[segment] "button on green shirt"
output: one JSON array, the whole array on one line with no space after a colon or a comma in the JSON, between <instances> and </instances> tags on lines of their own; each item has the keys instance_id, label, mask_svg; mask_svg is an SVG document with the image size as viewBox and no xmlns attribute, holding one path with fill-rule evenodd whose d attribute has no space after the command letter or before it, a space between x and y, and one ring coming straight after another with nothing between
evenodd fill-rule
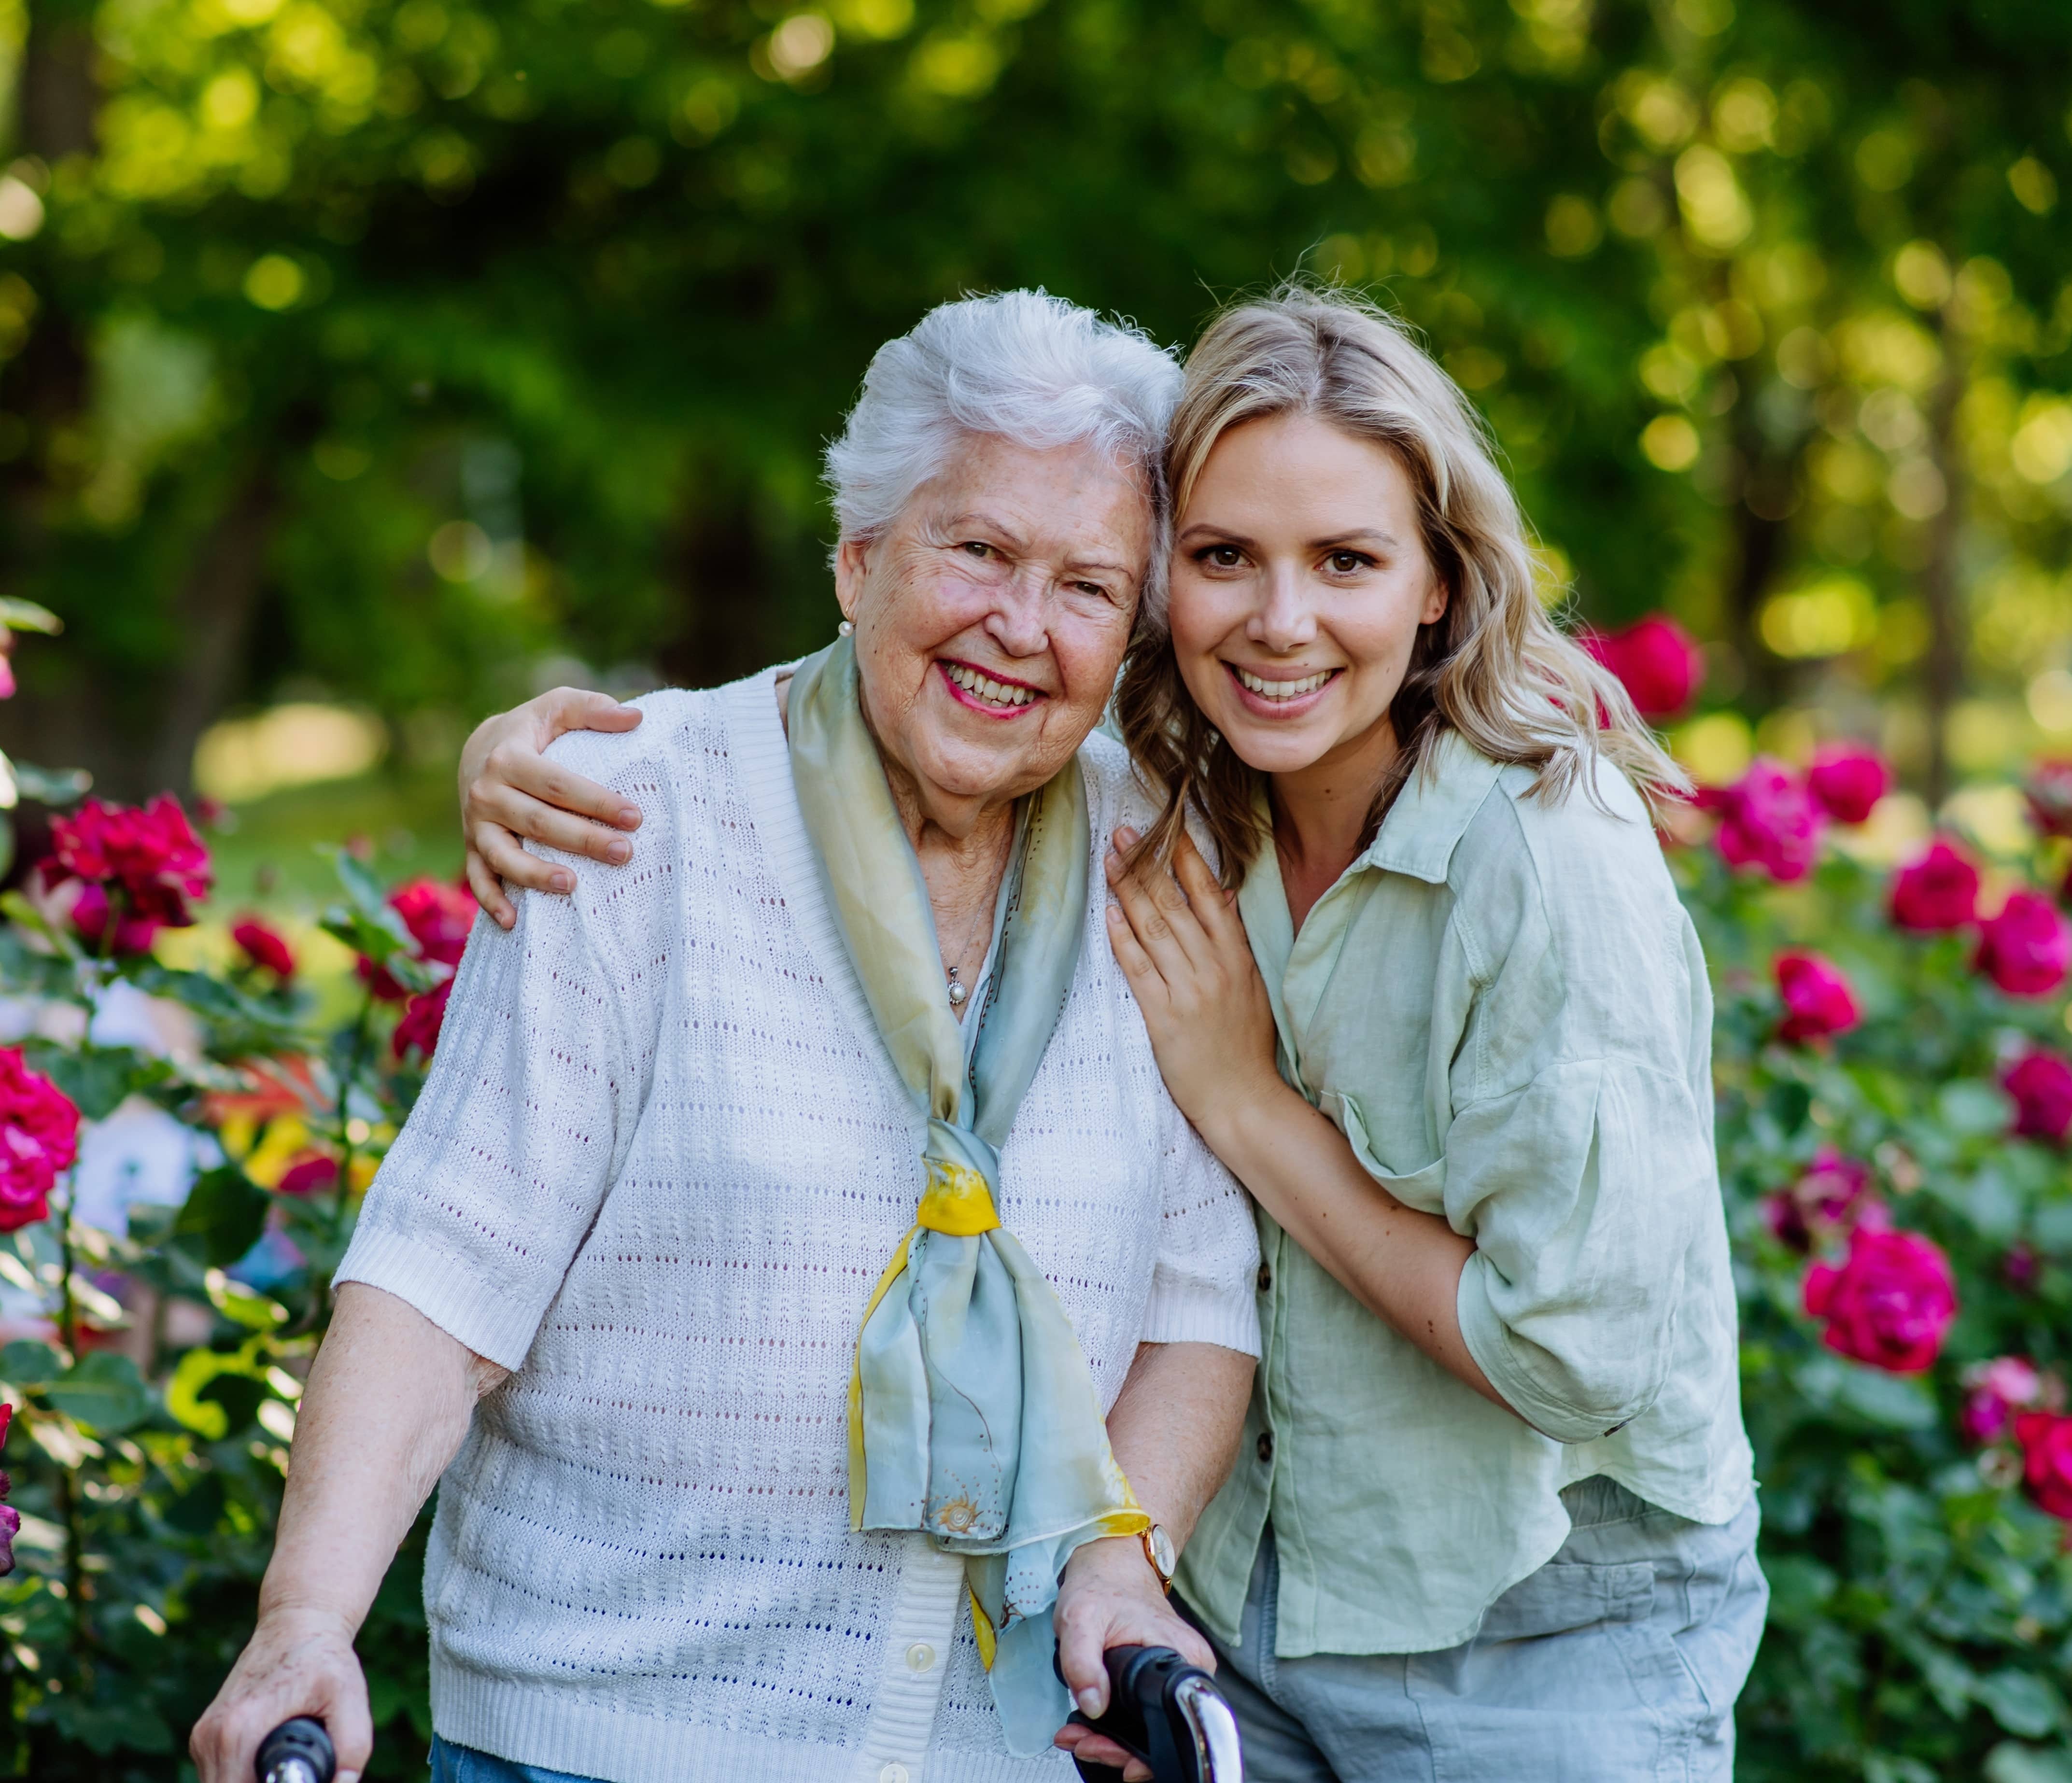
<instances>
[{"instance_id":1,"label":"button on green shirt","mask_svg":"<svg viewBox=\"0 0 2072 1783\"><path fill-rule=\"evenodd\" d=\"M1262 1211L1262 1359L1240 1460L1186 1550L1180 1580L1188 1599L1226 1641L1234 1641L1261 1531L1270 1519L1278 1550L1278 1655L1442 1649L1473 1637L1494 1599L1552 1557L1568 1532L1561 1488L1605 1473L1655 1505L1703 1523L1728 1521L1751 1491L1751 1456L1739 1415L1735 1302L1713 1144L1709 990L1696 935L1676 897L1642 801L1616 769L1599 767L1601 808L1579 789L1552 805L1526 795L1534 772L1491 762L1451 733L1392 807L1376 837L1294 931L1272 847L1261 851L1240 902L1275 1008L1282 1074L1342 1130L1363 1166L1394 1195L1476 1242L1459 1287L1458 1317L1470 1352L1515 1412L1490 1403L1363 1308Z\"/></svg>"}]
</instances>

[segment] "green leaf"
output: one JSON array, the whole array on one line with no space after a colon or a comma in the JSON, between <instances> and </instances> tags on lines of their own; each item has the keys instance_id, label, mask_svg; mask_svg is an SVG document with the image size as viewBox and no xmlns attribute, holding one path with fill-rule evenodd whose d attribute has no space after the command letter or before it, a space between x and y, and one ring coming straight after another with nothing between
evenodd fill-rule
<instances>
[{"instance_id":1,"label":"green leaf","mask_svg":"<svg viewBox=\"0 0 2072 1783\"><path fill-rule=\"evenodd\" d=\"M134 1701L118 1703L92 1703L64 1697L52 1700L51 1717L68 1739L77 1741L104 1756L125 1748L146 1752L168 1752L174 1749L173 1736L166 1722L148 1705Z\"/></svg>"},{"instance_id":2,"label":"green leaf","mask_svg":"<svg viewBox=\"0 0 2072 1783\"><path fill-rule=\"evenodd\" d=\"M92 786L92 775L84 769L51 770L16 760L14 765L15 776L21 795L55 808L65 808L83 798Z\"/></svg>"},{"instance_id":3,"label":"green leaf","mask_svg":"<svg viewBox=\"0 0 2072 1783\"><path fill-rule=\"evenodd\" d=\"M113 1113L130 1094L166 1080L172 1069L165 1061L149 1058L131 1048L84 1046L75 1051L47 1042L31 1042L23 1049L28 1064L47 1076L71 1099L87 1120L103 1120Z\"/></svg>"},{"instance_id":4,"label":"green leaf","mask_svg":"<svg viewBox=\"0 0 2072 1783\"><path fill-rule=\"evenodd\" d=\"M2006 1094L1992 1083L1962 1079L1944 1086L1936 1102L1942 1123L1958 1133L1980 1136L2004 1132L2011 1118L2012 1105Z\"/></svg>"},{"instance_id":5,"label":"green leaf","mask_svg":"<svg viewBox=\"0 0 2072 1783\"><path fill-rule=\"evenodd\" d=\"M265 1191L250 1181L239 1165L231 1162L198 1175L173 1226L175 1235L202 1239L204 1259L212 1267L224 1267L241 1258L257 1239L264 1226L269 1202Z\"/></svg>"},{"instance_id":6,"label":"green leaf","mask_svg":"<svg viewBox=\"0 0 2072 1783\"><path fill-rule=\"evenodd\" d=\"M56 614L39 604L18 597L0 597L0 625L10 631L34 632L54 636L64 631L64 623Z\"/></svg>"},{"instance_id":7,"label":"green leaf","mask_svg":"<svg viewBox=\"0 0 2072 1783\"><path fill-rule=\"evenodd\" d=\"M269 1395L265 1381L227 1370L217 1373L196 1395L197 1402L220 1406L226 1415L226 1434L236 1434L253 1422L261 1405Z\"/></svg>"},{"instance_id":8,"label":"green leaf","mask_svg":"<svg viewBox=\"0 0 2072 1783\"><path fill-rule=\"evenodd\" d=\"M17 1339L0 1348L0 1380L23 1387L43 1385L56 1378L62 1371L61 1358L50 1345L34 1339Z\"/></svg>"},{"instance_id":9,"label":"green leaf","mask_svg":"<svg viewBox=\"0 0 2072 1783\"><path fill-rule=\"evenodd\" d=\"M150 1394L130 1358L107 1351L97 1351L81 1358L68 1373L45 1388L46 1396L54 1407L97 1433L114 1435L132 1428L150 1416L152 1407Z\"/></svg>"},{"instance_id":10,"label":"green leaf","mask_svg":"<svg viewBox=\"0 0 2072 1783\"><path fill-rule=\"evenodd\" d=\"M387 889L370 869L347 850L340 848L329 851L340 884L356 910L365 915L378 919L382 914L394 915L388 906Z\"/></svg>"},{"instance_id":11,"label":"green leaf","mask_svg":"<svg viewBox=\"0 0 2072 1783\"><path fill-rule=\"evenodd\" d=\"M1986 1783L2072 1783L2072 1749L2062 1746L2052 1748L2028 1748L2008 1740L1995 1746L1987 1756L1982 1773Z\"/></svg>"},{"instance_id":12,"label":"green leaf","mask_svg":"<svg viewBox=\"0 0 2072 1783\"><path fill-rule=\"evenodd\" d=\"M2058 1730L2063 1722L2064 1709L2062 1699L2045 1680L2033 1674L2008 1666L1978 1680L1973 1690L1975 1695L2005 1731L2026 1738L2041 1738Z\"/></svg>"}]
</instances>

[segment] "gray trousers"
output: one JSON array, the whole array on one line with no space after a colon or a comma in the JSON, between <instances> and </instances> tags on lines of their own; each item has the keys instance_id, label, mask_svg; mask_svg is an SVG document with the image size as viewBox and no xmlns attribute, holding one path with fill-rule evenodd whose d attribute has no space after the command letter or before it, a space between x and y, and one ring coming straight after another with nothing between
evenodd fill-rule
<instances>
[{"instance_id":1,"label":"gray trousers","mask_svg":"<svg viewBox=\"0 0 2072 1783\"><path fill-rule=\"evenodd\" d=\"M1270 1527L1256 1559L1236 1647L1207 1634L1219 1656L1218 1681L1240 1722L1248 1783L1728 1783L1733 1769L1733 1704L1753 1664L1769 1596L1754 1554L1758 1514L1753 1499L1726 1525L1702 1526L1659 1510L1601 1476L1564 1492L1574 1528L1554 1558L1497 1600L1474 1639L1448 1650L1408 1654L1275 1658L1278 1567Z\"/></svg>"}]
</instances>

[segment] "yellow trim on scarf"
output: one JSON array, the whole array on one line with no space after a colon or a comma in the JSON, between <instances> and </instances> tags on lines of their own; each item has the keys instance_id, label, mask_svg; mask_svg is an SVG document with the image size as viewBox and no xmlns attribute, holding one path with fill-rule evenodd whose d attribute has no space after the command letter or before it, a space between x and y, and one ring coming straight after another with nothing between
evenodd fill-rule
<instances>
[{"instance_id":1,"label":"yellow trim on scarf","mask_svg":"<svg viewBox=\"0 0 2072 1783\"><path fill-rule=\"evenodd\" d=\"M1001 1222L985 1177L978 1172L948 1161L933 1157L925 1160L928 1181L916 1215L919 1226L949 1236L974 1237L1000 1227Z\"/></svg>"},{"instance_id":2,"label":"yellow trim on scarf","mask_svg":"<svg viewBox=\"0 0 2072 1783\"><path fill-rule=\"evenodd\" d=\"M904 1235L878 1283L859 1322L853 1353L849 1398L849 1473L852 1531L861 1531L866 1473L860 1359L861 1335L882 1300L907 1267L911 1244L920 1226L918 1223Z\"/></svg>"}]
</instances>

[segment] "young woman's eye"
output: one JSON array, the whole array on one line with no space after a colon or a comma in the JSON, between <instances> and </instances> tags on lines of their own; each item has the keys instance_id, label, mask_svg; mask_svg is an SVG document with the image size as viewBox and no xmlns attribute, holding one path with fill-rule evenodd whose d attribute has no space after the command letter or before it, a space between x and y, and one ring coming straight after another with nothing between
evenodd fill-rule
<instances>
[{"instance_id":1,"label":"young woman's eye","mask_svg":"<svg viewBox=\"0 0 2072 1783\"><path fill-rule=\"evenodd\" d=\"M1331 553L1326 561L1332 573L1348 576L1371 565L1372 561L1363 553L1347 550Z\"/></svg>"},{"instance_id":2,"label":"young woman's eye","mask_svg":"<svg viewBox=\"0 0 2072 1783\"><path fill-rule=\"evenodd\" d=\"M1238 567L1242 561L1242 553L1237 547L1228 544L1208 546L1198 554L1198 560L1211 567L1229 569Z\"/></svg>"}]
</instances>

